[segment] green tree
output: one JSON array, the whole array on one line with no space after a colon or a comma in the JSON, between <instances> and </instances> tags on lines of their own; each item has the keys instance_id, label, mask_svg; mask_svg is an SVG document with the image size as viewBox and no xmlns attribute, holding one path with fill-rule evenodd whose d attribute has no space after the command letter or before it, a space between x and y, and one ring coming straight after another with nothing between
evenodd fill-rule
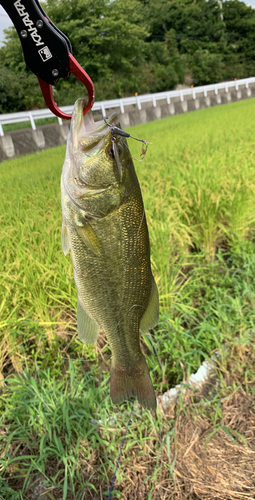
<instances>
[{"instance_id":1,"label":"green tree","mask_svg":"<svg viewBox=\"0 0 255 500\"><path fill-rule=\"evenodd\" d=\"M121 71L126 72L139 63L144 50L144 40L147 34L146 27L143 17L141 4L136 0L116 0L112 2L107 0L48 0L45 9L48 15L69 38L71 42L74 55L94 80L106 75L110 72Z\"/></svg>"},{"instance_id":2,"label":"green tree","mask_svg":"<svg viewBox=\"0 0 255 500\"><path fill-rule=\"evenodd\" d=\"M224 77L224 64L221 55L217 53L211 53L206 49L198 49L192 56L192 73L194 85L209 84L213 82L217 82L221 81Z\"/></svg>"},{"instance_id":3,"label":"green tree","mask_svg":"<svg viewBox=\"0 0 255 500\"><path fill-rule=\"evenodd\" d=\"M168 90L185 81L185 75L191 77L195 85L206 84L229 79L247 77L255 74L255 10L238 0L224 0L222 11L217 0L128 0L47 0L44 5L45 10L54 23L69 37L73 48L73 54L94 81L97 100L129 95L135 92L144 93ZM25 65L20 42L14 29L9 29L5 46L0 49L0 63L2 70L0 106L2 110L23 109L45 105L40 92L36 77L29 72ZM61 80L54 90L58 104L72 104L78 96L84 95L84 88L73 76L66 80Z\"/></svg>"},{"instance_id":4,"label":"green tree","mask_svg":"<svg viewBox=\"0 0 255 500\"><path fill-rule=\"evenodd\" d=\"M222 76L222 69L221 54L225 44L224 37L225 25L221 18L219 5L216 0L169 0L166 2L163 0L151 0L148 5L150 11L151 29L150 40L157 38L161 41L161 46L168 40L169 56L172 50L172 59L180 81L182 81L185 70L191 74L195 84L202 84L214 82L220 80Z\"/></svg>"},{"instance_id":5,"label":"green tree","mask_svg":"<svg viewBox=\"0 0 255 500\"><path fill-rule=\"evenodd\" d=\"M213 38L213 40L219 40L224 29L224 23L221 19L219 5L217 0L166 0L150 0L148 5L150 10L151 30L153 36L164 36L169 30L174 29L178 37L194 37L198 40L201 39L208 42Z\"/></svg>"},{"instance_id":6,"label":"green tree","mask_svg":"<svg viewBox=\"0 0 255 500\"><path fill-rule=\"evenodd\" d=\"M23 71L18 74L11 70L5 67L2 67L0 73L0 113L16 112L22 110L34 108L36 109L46 105L38 88L37 79L31 74L25 74Z\"/></svg>"},{"instance_id":7,"label":"green tree","mask_svg":"<svg viewBox=\"0 0 255 500\"><path fill-rule=\"evenodd\" d=\"M244 78L250 76L254 76L255 72L255 10L239 0L228 0L223 3L223 11L226 35L228 42L224 55L225 66L226 66L225 72L226 78L233 79L234 77L239 78Z\"/></svg>"}]
</instances>

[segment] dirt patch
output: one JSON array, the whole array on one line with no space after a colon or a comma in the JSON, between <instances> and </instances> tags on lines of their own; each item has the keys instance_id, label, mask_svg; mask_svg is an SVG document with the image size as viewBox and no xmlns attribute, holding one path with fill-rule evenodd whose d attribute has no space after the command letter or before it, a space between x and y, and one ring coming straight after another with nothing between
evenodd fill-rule
<instances>
[{"instance_id":1,"label":"dirt patch","mask_svg":"<svg viewBox=\"0 0 255 500\"><path fill-rule=\"evenodd\" d=\"M168 407L163 420L173 418L174 411L176 415L174 433L162 449L162 461L172 468L172 479L175 484L171 484L170 478L161 478L161 485L166 493L165 499L174 499L225 500L255 498L255 409L254 386L254 347L250 345L233 346L228 354L226 363L222 363L216 373L201 389L197 394L187 393L183 396L183 401ZM154 495L154 499L161 498Z\"/></svg>"},{"instance_id":2,"label":"dirt patch","mask_svg":"<svg viewBox=\"0 0 255 500\"><path fill-rule=\"evenodd\" d=\"M176 427L177 455L174 472L178 493L178 498L189 498L189 495L195 494L198 499L228 499L255 498L255 423L254 398L249 396L240 389L230 398L222 402L222 410L223 417L218 425L212 425L210 417L210 409L207 409L207 415L201 416L196 412L187 408L187 414L182 413L177 420ZM174 498L173 494L168 498Z\"/></svg>"}]
</instances>

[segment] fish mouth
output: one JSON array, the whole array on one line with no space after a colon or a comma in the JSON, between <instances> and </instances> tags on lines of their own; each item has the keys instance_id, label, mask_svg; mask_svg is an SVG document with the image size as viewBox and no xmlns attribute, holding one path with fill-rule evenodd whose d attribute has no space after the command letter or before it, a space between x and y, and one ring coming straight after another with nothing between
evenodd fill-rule
<instances>
[{"instance_id":1,"label":"fish mouth","mask_svg":"<svg viewBox=\"0 0 255 500\"><path fill-rule=\"evenodd\" d=\"M71 123L70 131L71 141L79 150L81 148L84 152L101 146L110 144L112 135L110 127L112 125L120 127L120 124L116 113L114 112L107 120L107 124L105 120L95 122L91 109L83 116L83 112L87 105L87 101L83 98L80 98L75 102Z\"/></svg>"}]
</instances>

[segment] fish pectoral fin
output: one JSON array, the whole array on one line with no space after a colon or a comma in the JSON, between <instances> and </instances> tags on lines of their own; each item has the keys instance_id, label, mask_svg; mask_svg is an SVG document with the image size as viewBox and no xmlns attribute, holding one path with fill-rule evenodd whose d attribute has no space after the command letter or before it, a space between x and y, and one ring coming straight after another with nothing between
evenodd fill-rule
<instances>
[{"instance_id":1,"label":"fish pectoral fin","mask_svg":"<svg viewBox=\"0 0 255 500\"><path fill-rule=\"evenodd\" d=\"M66 225L65 225L63 221L62 226L62 231L61 236L62 248L65 256L69 252L70 248L70 244L68 234Z\"/></svg>"},{"instance_id":2,"label":"fish pectoral fin","mask_svg":"<svg viewBox=\"0 0 255 500\"><path fill-rule=\"evenodd\" d=\"M101 247L99 239L93 228L90 226L89 222L86 222L82 224L84 225L78 225L76 222L76 228L77 232L87 247L96 255L100 255L101 251Z\"/></svg>"},{"instance_id":3,"label":"fish pectoral fin","mask_svg":"<svg viewBox=\"0 0 255 500\"><path fill-rule=\"evenodd\" d=\"M88 344L92 344L96 342L99 332L100 327L99 326L97 322L88 315L81 305L79 300L78 298L77 309L77 319L78 335L80 340L84 343Z\"/></svg>"},{"instance_id":4,"label":"fish pectoral fin","mask_svg":"<svg viewBox=\"0 0 255 500\"><path fill-rule=\"evenodd\" d=\"M152 283L152 287L148 306L141 320L140 325L140 329L142 332L146 332L157 325L159 316L159 301L158 290L154 279L153 277Z\"/></svg>"}]
</instances>

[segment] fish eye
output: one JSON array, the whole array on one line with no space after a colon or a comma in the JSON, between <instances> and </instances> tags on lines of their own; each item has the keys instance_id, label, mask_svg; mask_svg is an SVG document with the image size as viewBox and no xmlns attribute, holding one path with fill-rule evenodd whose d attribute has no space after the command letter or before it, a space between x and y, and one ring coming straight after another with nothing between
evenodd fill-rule
<instances>
[{"instance_id":1,"label":"fish eye","mask_svg":"<svg viewBox=\"0 0 255 500\"><path fill-rule=\"evenodd\" d=\"M114 159L115 158L113 146L111 145L109 149L108 150L108 155L112 158Z\"/></svg>"},{"instance_id":2,"label":"fish eye","mask_svg":"<svg viewBox=\"0 0 255 500\"><path fill-rule=\"evenodd\" d=\"M111 158L115 159L114 149L112 143L108 150L108 154ZM115 143L117 149L119 154L120 157L122 153L122 148L118 143L118 145Z\"/></svg>"}]
</instances>

